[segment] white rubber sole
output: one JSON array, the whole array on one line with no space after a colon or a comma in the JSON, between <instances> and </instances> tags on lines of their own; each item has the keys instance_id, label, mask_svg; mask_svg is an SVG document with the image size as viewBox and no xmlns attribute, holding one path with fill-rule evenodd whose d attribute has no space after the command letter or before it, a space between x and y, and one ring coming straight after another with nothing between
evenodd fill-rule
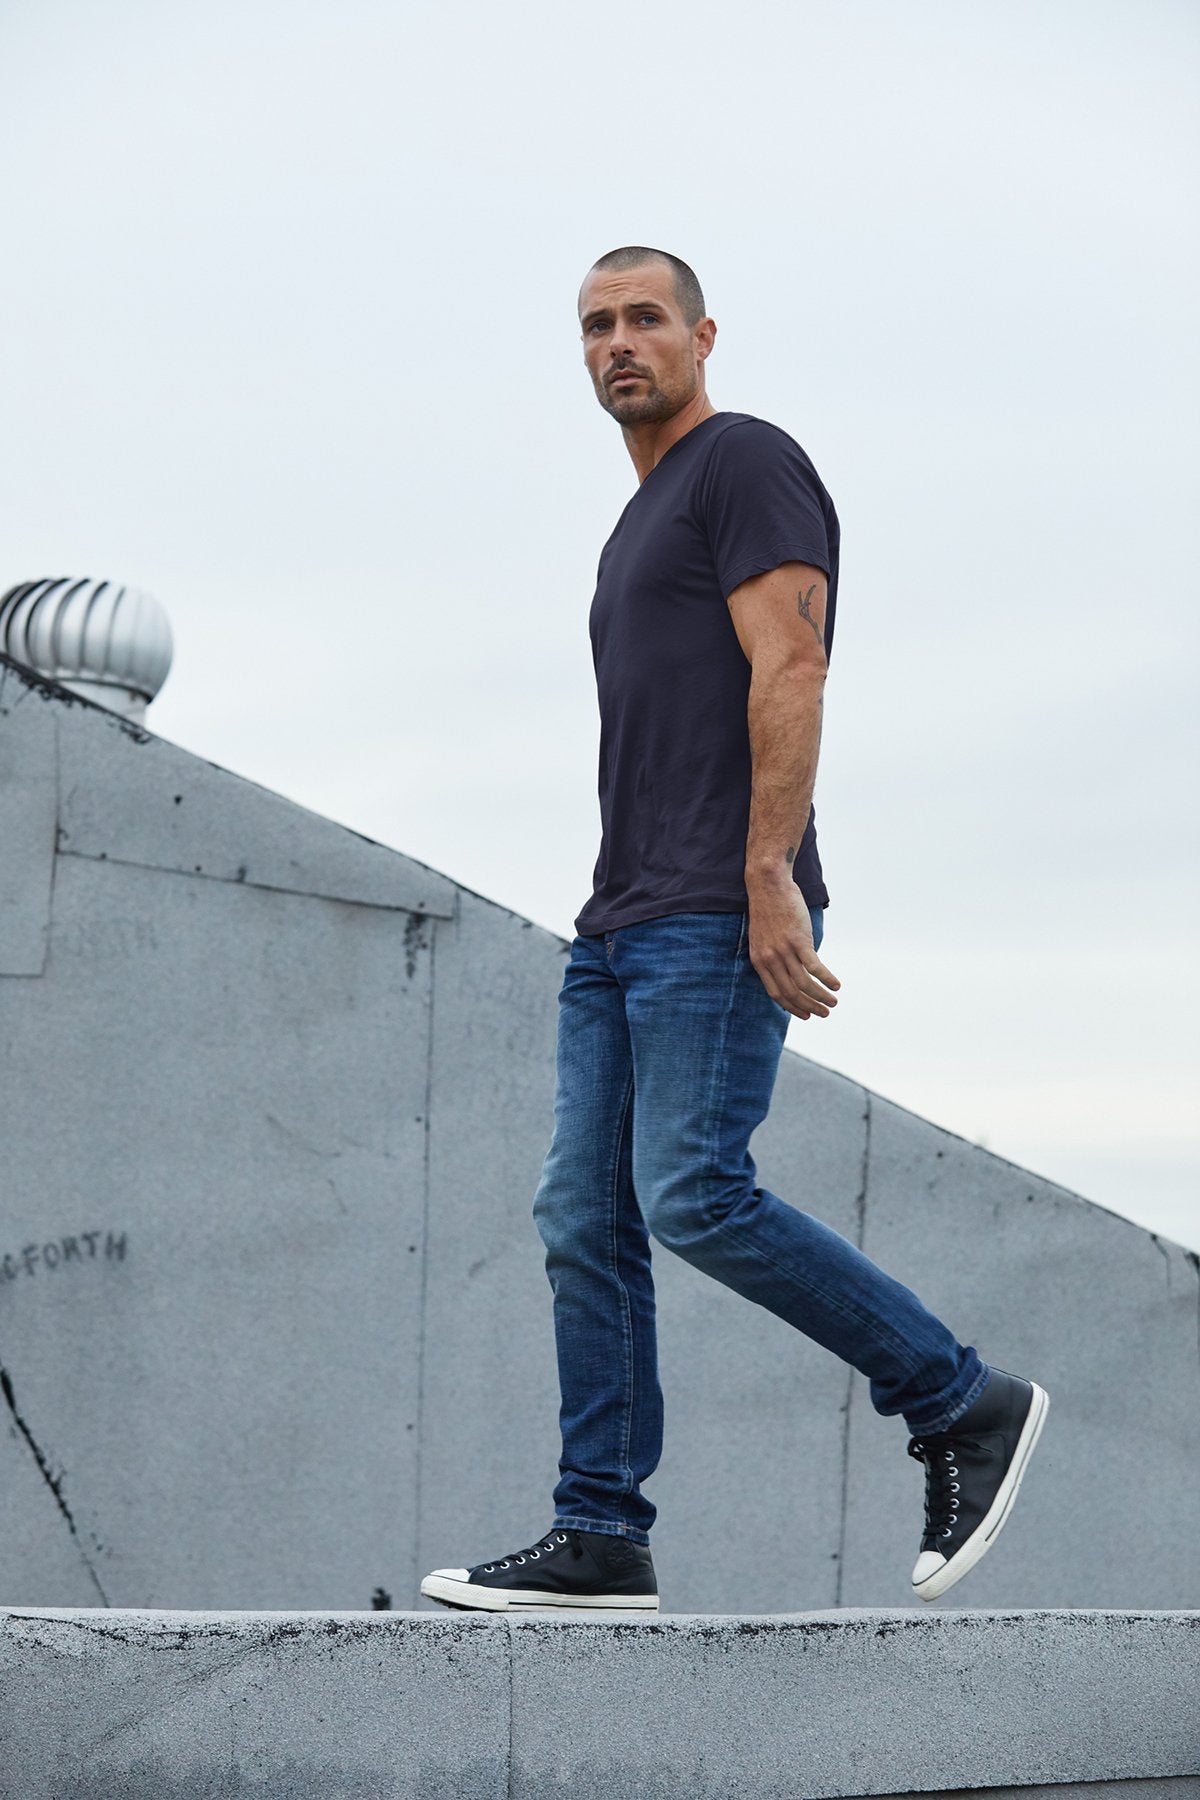
<instances>
[{"instance_id":1,"label":"white rubber sole","mask_svg":"<svg viewBox=\"0 0 1200 1800\"><path fill-rule=\"evenodd\" d=\"M913 1590L924 1602L936 1599L946 1592L974 1568L995 1541L1012 1510L1024 1473L1041 1433L1049 1407L1048 1394L1037 1384L1032 1382L1032 1402L1009 1468L989 1510L980 1524L954 1556L920 1582L913 1581Z\"/></svg>"},{"instance_id":2,"label":"white rubber sole","mask_svg":"<svg viewBox=\"0 0 1200 1800\"><path fill-rule=\"evenodd\" d=\"M537 1610L556 1611L564 1608L593 1610L650 1611L659 1609L658 1595L605 1596L559 1595L537 1590L495 1589L436 1571L422 1579L420 1586L421 1594L446 1605L475 1610Z\"/></svg>"}]
</instances>

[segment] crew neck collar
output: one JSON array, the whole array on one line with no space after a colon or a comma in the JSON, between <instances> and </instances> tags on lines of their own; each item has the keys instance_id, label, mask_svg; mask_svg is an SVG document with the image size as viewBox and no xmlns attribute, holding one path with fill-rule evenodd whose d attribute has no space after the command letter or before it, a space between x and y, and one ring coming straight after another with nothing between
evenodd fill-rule
<instances>
[{"instance_id":1,"label":"crew neck collar","mask_svg":"<svg viewBox=\"0 0 1200 1800\"><path fill-rule=\"evenodd\" d=\"M671 445L639 485L639 492L675 452L692 441L709 425L728 415L719 410L699 422Z\"/></svg>"}]
</instances>

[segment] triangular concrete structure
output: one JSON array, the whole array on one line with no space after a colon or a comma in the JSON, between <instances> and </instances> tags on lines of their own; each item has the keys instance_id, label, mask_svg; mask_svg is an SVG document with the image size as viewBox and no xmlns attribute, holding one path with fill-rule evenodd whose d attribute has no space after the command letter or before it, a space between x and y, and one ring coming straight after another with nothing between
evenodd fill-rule
<instances>
[{"instance_id":1,"label":"triangular concrete structure","mask_svg":"<svg viewBox=\"0 0 1200 1800\"><path fill-rule=\"evenodd\" d=\"M550 1296L529 1208L550 1130L560 939L426 868L247 783L0 658L0 1052L6 1123L0 1157L0 1360L7 1431L0 1439L0 1597L18 1605L243 1608L413 1607L423 1569L478 1560L527 1540L547 1526L558 1451ZM789 1053L756 1150L764 1182L858 1241L998 1364L1037 1376L1054 1401L1043 1443L1003 1542L971 1578L970 1603L994 1608L1200 1606L1199 1259ZM862 1380L778 1321L657 1251L668 1452L651 1488L660 1513L654 1548L666 1608L693 1613L786 1613L844 1606L904 1607L922 1513L921 1470L904 1455L904 1426L872 1413Z\"/></svg>"}]
</instances>

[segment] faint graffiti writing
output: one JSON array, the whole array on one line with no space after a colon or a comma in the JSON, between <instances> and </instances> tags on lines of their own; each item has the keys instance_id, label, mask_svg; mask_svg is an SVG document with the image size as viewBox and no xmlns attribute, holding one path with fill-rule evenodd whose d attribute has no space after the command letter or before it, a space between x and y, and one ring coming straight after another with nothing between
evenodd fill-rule
<instances>
[{"instance_id":1,"label":"faint graffiti writing","mask_svg":"<svg viewBox=\"0 0 1200 1800\"><path fill-rule=\"evenodd\" d=\"M144 918L113 917L85 920L68 921L56 926L53 947L64 953L93 960L107 960L128 958L142 951L158 948L158 939L153 920Z\"/></svg>"},{"instance_id":2,"label":"faint graffiti writing","mask_svg":"<svg viewBox=\"0 0 1200 1800\"><path fill-rule=\"evenodd\" d=\"M0 1260L0 1279L11 1281L61 1269L71 1264L92 1261L123 1262L127 1252L127 1236L125 1232L93 1230L62 1236L47 1241L26 1243L19 1251L5 1253Z\"/></svg>"}]
</instances>

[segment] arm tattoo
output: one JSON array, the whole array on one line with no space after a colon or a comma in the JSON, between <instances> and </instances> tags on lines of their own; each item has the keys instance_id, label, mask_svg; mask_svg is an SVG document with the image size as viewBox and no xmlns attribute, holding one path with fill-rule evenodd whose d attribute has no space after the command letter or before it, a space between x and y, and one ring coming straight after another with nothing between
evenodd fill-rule
<instances>
[{"instance_id":1,"label":"arm tattoo","mask_svg":"<svg viewBox=\"0 0 1200 1800\"><path fill-rule=\"evenodd\" d=\"M811 611L811 600L816 584L811 584L806 593L798 593L797 602L799 616L806 620L812 628L819 642L823 644L823 638L822 633Z\"/></svg>"},{"instance_id":2,"label":"arm tattoo","mask_svg":"<svg viewBox=\"0 0 1200 1800\"><path fill-rule=\"evenodd\" d=\"M789 865L793 863L796 852L796 848L792 846L788 846L785 852L785 860Z\"/></svg>"}]
</instances>

